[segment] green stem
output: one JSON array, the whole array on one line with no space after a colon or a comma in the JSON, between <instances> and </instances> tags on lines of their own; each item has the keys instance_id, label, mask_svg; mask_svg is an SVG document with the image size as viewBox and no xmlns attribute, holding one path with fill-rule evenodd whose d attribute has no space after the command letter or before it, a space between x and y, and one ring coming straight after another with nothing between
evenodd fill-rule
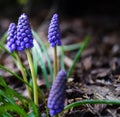
<instances>
[{"instance_id":1,"label":"green stem","mask_svg":"<svg viewBox=\"0 0 120 117\"><path fill-rule=\"evenodd\" d=\"M61 69L65 69L64 62L64 49L62 45L60 49L61 49L61 58L60 62L61 66Z\"/></svg>"},{"instance_id":2,"label":"green stem","mask_svg":"<svg viewBox=\"0 0 120 117\"><path fill-rule=\"evenodd\" d=\"M57 73L57 46L55 46L54 49L54 80L55 80Z\"/></svg>"},{"instance_id":3,"label":"green stem","mask_svg":"<svg viewBox=\"0 0 120 117\"><path fill-rule=\"evenodd\" d=\"M90 37L89 34L85 39L85 40L81 46L76 56L75 57L75 58L72 65L69 69L68 71L67 78L69 78L72 73L73 70L81 55L83 51L87 45L89 41Z\"/></svg>"},{"instance_id":4,"label":"green stem","mask_svg":"<svg viewBox=\"0 0 120 117\"><path fill-rule=\"evenodd\" d=\"M35 73L33 64L31 55L29 50L26 50L26 52L29 63L32 76L33 86L34 100L34 102L37 106L38 104L38 90L37 81Z\"/></svg>"},{"instance_id":5,"label":"green stem","mask_svg":"<svg viewBox=\"0 0 120 117\"><path fill-rule=\"evenodd\" d=\"M19 64L22 75L25 82L28 83L27 76L26 78L26 73L21 60L19 54L16 52L14 52L16 57ZM31 99L31 91L29 87L29 86L26 85L26 90L27 88L29 98Z\"/></svg>"},{"instance_id":6,"label":"green stem","mask_svg":"<svg viewBox=\"0 0 120 117\"><path fill-rule=\"evenodd\" d=\"M107 104L120 105L120 100L83 100L81 101L75 102L70 104L66 106L65 107L63 111L67 110L71 108L83 105L88 104Z\"/></svg>"}]
</instances>

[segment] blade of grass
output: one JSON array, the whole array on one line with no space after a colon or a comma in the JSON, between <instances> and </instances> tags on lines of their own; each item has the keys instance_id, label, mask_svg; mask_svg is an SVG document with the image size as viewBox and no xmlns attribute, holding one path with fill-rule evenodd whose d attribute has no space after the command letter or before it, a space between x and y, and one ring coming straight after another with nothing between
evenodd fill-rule
<instances>
[{"instance_id":1,"label":"blade of grass","mask_svg":"<svg viewBox=\"0 0 120 117\"><path fill-rule=\"evenodd\" d=\"M73 70L81 55L83 51L87 45L90 39L90 36L89 35L87 36L86 37L79 50L76 55L72 64L68 71L67 78L69 78L72 73Z\"/></svg>"},{"instance_id":2,"label":"blade of grass","mask_svg":"<svg viewBox=\"0 0 120 117\"><path fill-rule=\"evenodd\" d=\"M48 68L50 73L50 75L53 81L53 70L52 66L49 55L48 54L47 50L45 46L45 45L42 40L35 31L32 30L33 35L34 37L40 45L43 51L43 53L44 53L48 64Z\"/></svg>"}]
</instances>

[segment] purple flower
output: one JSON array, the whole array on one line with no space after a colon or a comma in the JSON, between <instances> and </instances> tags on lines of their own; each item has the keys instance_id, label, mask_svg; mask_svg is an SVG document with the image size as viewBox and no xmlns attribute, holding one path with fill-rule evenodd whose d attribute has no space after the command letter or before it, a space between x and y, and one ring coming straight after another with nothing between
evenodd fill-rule
<instances>
[{"instance_id":1,"label":"purple flower","mask_svg":"<svg viewBox=\"0 0 120 117\"><path fill-rule=\"evenodd\" d=\"M61 40L61 38L59 26L59 21L58 14L54 14L51 21L48 31L48 42L49 42L51 47L54 47L58 45L59 46L61 46L62 45Z\"/></svg>"},{"instance_id":2,"label":"purple flower","mask_svg":"<svg viewBox=\"0 0 120 117\"><path fill-rule=\"evenodd\" d=\"M17 39L17 31L16 33L17 29L15 23L11 23L9 26L8 31L7 44L7 46L10 52L12 52L16 50L17 46L15 42Z\"/></svg>"},{"instance_id":3,"label":"purple flower","mask_svg":"<svg viewBox=\"0 0 120 117\"><path fill-rule=\"evenodd\" d=\"M61 112L64 108L65 97L66 93L65 94L66 84L66 76L67 78L66 73L64 70L61 70L57 75L57 76L53 84L49 94L47 105L50 111L50 115L52 116L57 114Z\"/></svg>"},{"instance_id":4,"label":"purple flower","mask_svg":"<svg viewBox=\"0 0 120 117\"><path fill-rule=\"evenodd\" d=\"M32 34L31 29L27 15L24 13L19 17L18 21L17 30L17 40L19 40L19 42L15 42L20 46L17 47L17 51L22 51L26 49L29 49L33 47L33 38Z\"/></svg>"},{"instance_id":5,"label":"purple flower","mask_svg":"<svg viewBox=\"0 0 120 117\"><path fill-rule=\"evenodd\" d=\"M11 23L8 30L7 45L10 52L17 51L22 51L26 49L29 49L33 47L33 38L29 22L27 15L23 14L19 17L17 28L16 25L13 23Z\"/></svg>"}]
</instances>

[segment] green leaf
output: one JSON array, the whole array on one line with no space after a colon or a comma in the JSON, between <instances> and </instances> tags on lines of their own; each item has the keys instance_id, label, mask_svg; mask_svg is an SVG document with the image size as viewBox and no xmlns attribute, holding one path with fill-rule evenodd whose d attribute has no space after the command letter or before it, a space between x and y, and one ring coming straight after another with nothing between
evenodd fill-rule
<instances>
[{"instance_id":1,"label":"green leaf","mask_svg":"<svg viewBox=\"0 0 120 117\"><path fill-rule=\"evenodd\" d=\"M43 58L42 52L37 42L36 41L35 39L34 43L34 47L33 48L35 52L36 50L37 56L36 57L38 61L39 59L38 63L39 63L42 70L42 71L46 85L49 90L50 86L48 79L48 75L47 71ZM33 52L33 56L36 56L34 54ZM39 55L39 56L38 57L38 55Z\"/></svg>"},{"instance_id":2,"label":"green leaf","mask_svg":"<svg viewBox=\"0 0 120 117\"><path fill-rule=\"evenodd\" d=\"M1 86L5 89L0 89L0 93L1 99L0 101L4 101L2 99L3 96L6 100L7 99L6 101L13 104L15 103L14 98L15 97L16 97L21 101L24 106L25 106L25 104L21 95L13 90L14 89L9 88L6 83L2 77L0 77L0 82L1 80L0 85Z\"/></svg>"},{"instance_id":3,"label":"green leaf","mask_svg":"<svg viewBox=\"0 0 120 117\"><path fill-rule=\"evenodd\" d=\"M34 67L36 76L37 76L38 70L38 63L39 59L38 54L35 48L32 48L33 60Z\"/></svg>"},{"instance_id":4,"label":"green leaf","mask_svg":"<svg viewBox=\"0 0 120 117\"><path fill-rule=\"evenodd\" d=\"M72 73L73 69L75 68L75 66L79 59L83 51L86 47L87 46L90 39L90 36L89 35L85 37L85 39L80 48L76 55L72 64L68 71L67 76L68 79Z\"/></svg>"},{"instance_id":5,"label":"green leaf","mask_svg":"<svg viewBox=\"0 0 120 117\"><path fill-rule=\"evenodd\" d=\"M12 56L14 58L15 58L14 54L9 52L7 48L6 49L5 44L0 43L0 49L1 47L0 53L0 55L3 50L8 54Z\"/></svg>"},{"instance_id":6,"label":"green leaf","mask_svg":"<svg viewBox=\"0 0 120 117\"><path fill-rule=\"evenodd\" d=\"M14 117L7 112L4 112L6 113L3 113L1 117Z\"/></svg>"},{"instance_id":7,"label":"green leaf","mask_svg":"<svg viewBox=\"0 0 120 117\"><path fill-rule=\"evenodd\" d=\"M7 87L7 85L5 81L1 75L0 78L0 85L4 87Z\"/></svg>"},{"instance_id":8,"label":"green leaf","mask_svg":"<svg viewBox=\"0 0 120 117\"><path fill-rule=\"evenodd\" d=\"M8 102L9 100L9 103L14 104L15 104L15 102L13 98L7 95L4 91L0 90L0 96L2 96L7 99Z\"/></svg>"},{"instance_id":9,"label":"green leaf","mask_svg":"<svg viewBox=\"0 0 120 117\"><path fill-rule=\"evenodd\" d=\"M14 104L6 104L1 106L0 107L0 114L5 112L6 111L16 112L18 114L24 117L28 117L26 112L23 110L25 109L23 109L17 105L16 104L12 105Z\"/></svg>"},{"instance_id":10,"label":"green leaf","mask_svg":"<svg viewBox=\"0 0 120 117\"><path fill-rule=\"evenodd\" d=\"M23 82L31 88L31 86L26 82L18 75L7 68L1 65L0 64L0 68L8 72Z\"/></svg>"},{"instance_id":11,"label":"green leaf","mask_svg":"<svg viewBox=\"0 0 120 117\"><path fill-rule=\"evenodd\" d=\"M34 112L30 112L28 115L28 117L35 117Z\"/></svg>"},{"instance_id":12,"label":"green leaf","mask_svg":"<svg viewBox=\"0 0 120 117\"><path fill-rule=\"evenodd\" d=\"M65 51L72 51L77 49L81 47L80 46L83 44L81 43L76 43L78 44L65 45L63 45L64 52Z\"/></svg>"},{"instance_id":13,"label":"green leaf","mask_svg":"<svg viewBox=\"0 0 120 117\"><path fill-rule=\"evenodd\" d=\"M50 75L53 81L53 70L52 66L51 61L46 48L45 45L42 40L35 31L32 30L33 35L34 37L40 45L43 52L46 58L48 64L48 68L50 73Z\"/></svg>"},{"instance_id":14,"label":"green leaf","mask_svg":"<svg viewBox=\"0 0 120 117\"><path fill-rule=\"evenodd\" d=\"M8 34L7 36L7 32L5 32L0 41L0 55L3 50L4 50L4 51L14 57L12 58L15 58L15 56L14 56L12 52L11 54L5 46L5 42L7 38Z\"/></svg>"},{"instance_id":15,"label":"green leaf","mask_svg":"<svg viewBox=\"0 0 120 117\"><path fill-rule=\"evenodd\" d=\"M76 107L87 104L109 104L107 105L111 104L116 105L120 105L120 100L81 100L83 101L74 102L66 106L65 105L64 111L69 109L72 108Z\"/></svg>"},{"instance_id":16,"label":"green leaf","mask_svg":"<svg viewBox=\"0 0 120 117\"><path fill-rule=\"evenodd\" d=\"M10 104L16 105L15 101L13 100L15 99L19 100L22 104L24 108L26 108L28 103L29 104L30 104L33 114L34 112L35 117L40 117L38 116L39 112L38 114L38 109L36 105L35 105L33 101L28 98L23 96L12 89L6 85L6 84L5 80L1 77L0 78L0 82L1 80L0 85L1 86L5 89L4 90L0 90L0 102L2 102L1 106L2 105L4 105L9 103Z\"/></svg>"},{"instance_id":17,"label":"green leaf","mask_svg":"<svg viewBox=\"0 0 120 117\"><path fill-rule=\"evenodd\" d=\"M0 44L4 44L6 40L8 35L7 32L5 32L2 37L0 42L2 43Z\"/></svg>"}]
</instances>

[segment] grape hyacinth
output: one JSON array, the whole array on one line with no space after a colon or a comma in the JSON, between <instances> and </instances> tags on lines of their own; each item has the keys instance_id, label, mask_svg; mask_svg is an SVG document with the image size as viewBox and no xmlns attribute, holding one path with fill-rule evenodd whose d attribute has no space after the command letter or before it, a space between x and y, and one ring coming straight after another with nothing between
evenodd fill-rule
<instances>
[{"instance_id":1,"label":"grape hyacinth","mask_svg":"<svg viewBox=\"0 0 120 117\"><path fill-rule=\"evenodd\" d=\"M49 94L48 101L47 105L50 111L50 115L53 116L61 112L64 108L65 97L66 93L65 94L66 84L66 72L63 70L62 70L59 72L58 73L54 82L51 89Z\"/></svg>"},{"instance_id":2,"label":"grape hyacinth","mask_svg":"<svg viewBox=\"0 0 120 117\"><path fill-rule=\"evenodd\" d=\"M7 46L10 52L11 52L15 51L17 46L15 41L17 40L17 29L15 23L11 23L9 26L8 31L7 44Z\"/></svg>"},{"instance_id":3,"label":"grape hyacinth","mask_svg":"<svg viewBox=\"0 0 120 117\"><path fill-rule=\"evenodd\" d=\"M59 21L58 14L54 14L51 20L50 25L48 31L48 42L49 42L51 47L54 47L58 45L59 46L61 46L62 45L61 40L61 38L59 26Z\"/></svg>"},{"instance_id":4,"label":"grape hyacinth","mask_svg":"<svg viewBox=\"0 0 120 117\"><path fill-rule=\"evenodd\" d=\"M17 48L18 51L22 51L26 49L29 49L33 47L33 38L32 34L31 29L27 15L24 13L19 17L18 21L17 30L17 42L16 43L18 47Z\"/></svg>"},{"instance_id":5,"label":"grape hyacinth","mask_svg":"<svg viewBox=\"0 0 120 117\"><path fill-rule=\"evenodd\" d=\"M32 34L31 29L27 15L23 13L19 18L17 28L16 25L13 23L11 23L9 27L8 32L7 45L10 52L17 51L22 51L26 49L29 49L33 47L33 38Z\"/></svg>"}]
</instances>

